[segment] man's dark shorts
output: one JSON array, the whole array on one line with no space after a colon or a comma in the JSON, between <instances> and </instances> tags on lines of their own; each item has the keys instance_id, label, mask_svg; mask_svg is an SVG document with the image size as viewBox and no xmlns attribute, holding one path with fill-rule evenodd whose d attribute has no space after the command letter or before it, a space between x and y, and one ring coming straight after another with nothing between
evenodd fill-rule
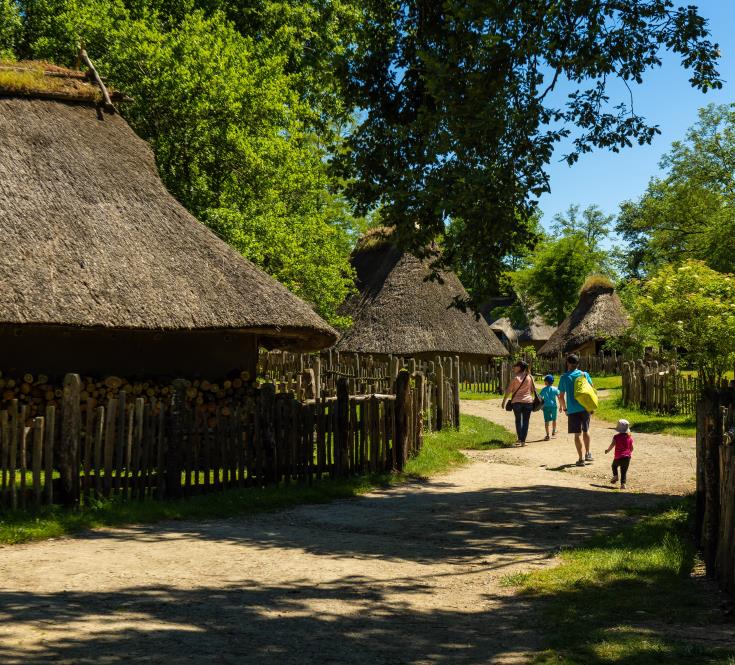
<instances>
[{"instance_id":1,"label":"man's dark shorts","mask_svg":"<svg viewBox=\"0 0 735 665\"><path fill-rule=\"evenodd\" d=\"M568 413L568 433L572 434L576 434L589 431L590 421L590 413L586 411L580 411L582 412Z\"/></svg>"}]
</instances>

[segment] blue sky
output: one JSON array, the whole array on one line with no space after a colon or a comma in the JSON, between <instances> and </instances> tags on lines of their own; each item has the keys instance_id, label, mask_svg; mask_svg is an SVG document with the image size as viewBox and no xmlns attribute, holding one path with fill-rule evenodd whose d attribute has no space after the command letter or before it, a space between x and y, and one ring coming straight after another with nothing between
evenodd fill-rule
<instances>
[{"instance_id":1,"label":"blue sky","mask_svg":"<svg viewBox=\"0 0 735 665\"><path fill-rule=\"evenodd\" d=\"M583 156L573 167L558 161L565 151L560 148L549 168L551 193L543 195L539 201L545 227L550 224L554 215L567 209L570 204L579 203L584 207L590 204L597 204L607 213L616 214L620 202L640 196L644 191L650 178L660 173L658 162L673 141L684 137L687 128L696 122L698 109L706 104L735 102L735 0L680 0L674 4L696 4L702 15L709 19L713 42L719 43L722 54L719 71L725 82L722 89L703 94L690 86L687 73L680 64L678 58L667 53L663 57L663 67L649 72L642 85L634 87L634 103L637 112L659 126L661 133L647 146L636 145L619 153L599 150ZM626 101L628 92L621 86L621 99L611 94L611 101Z\"/></svg>"}]
</instances>

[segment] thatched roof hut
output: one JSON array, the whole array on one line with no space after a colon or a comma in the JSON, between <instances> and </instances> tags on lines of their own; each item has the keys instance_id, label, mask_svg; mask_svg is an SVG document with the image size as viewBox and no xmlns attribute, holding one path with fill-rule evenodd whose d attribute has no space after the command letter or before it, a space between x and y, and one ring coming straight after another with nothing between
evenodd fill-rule
<instances>
[{"instance_id":1,"label":"thatched roof hut","mask_svg":"<svg viewBox=\"0 0 735 665\"><path fill-rule=\"evenodd\" d=\"M443 282L425 280L431 272L426 262L409 253L402 252L391 242L385 230L378 230L364 236L352 256L352 263L357 275L356 285L358 293L348 299L341 311L353 317L353 325L340 339L337 345L338 351L380 355L389 354L418 357L431 357L438 354L456 355L486 359L491 356L505 356L507 352L482 317L476 317L471 311L463 312L452 306L455 297L466 298L467 294L456 275L450 272L441 273Z\"/></svg>"},{"instance_id":2,"label":"thatched roof hut","mask_svg":"<svg viewBox=\"0 0 735 665\"><path fill-rule=\"evenodd\" d=\"M630 325L627 314L611 282L604 278L594 277L587 280L580 293L580 300L574 310L561 324L539 351L540 355L550 355L560 353L576 353L587 355L598 353L602 344L609 339L617 337L624 333Z\"/></svg>"},{"instance_id":3,"label":"thatched roof hut","mask_svg":"<svg viewBox=\"0 0 735 665\"><path fill-rule=\"evenodd\" d=\"M307 350L331 345L337 333L305 303L244 258L194 218L168 193L159 177L151 150L118 114L101 112L98 89L85 81L81 73L32 63L0 66L0 244L0 277L4 290L0 305L0 365L29 366L43 364L39 371L64 371L205 372L209 375L241 366L252 367L258 345Z\"/></svg>"},{"instance_id":4,"label":"thatched roof hut","mask_svg":"<svg viewBox=\"0 0 735 665\"><path fill-rule=\"evenodd\" d=\"M546 323L542 316L532 307L527 310L528 325L518 334L518 342L521 347L528 346L532 346L538 351L551 337L555 331L555 327Z\"/></svg>"},{"instance_id":5,"label":"thatched roof hut","mask_svg":"<svg viewBox=\"0 0 735 665\"><path fill-rule=\"evenodd\" d=\"M518 347L519 339L519 333L514 327L510 318L508 317L502 317L489 324L490 328L495 334L499 340L508 350L512 350Z\"/></svg>"}]
</instances>

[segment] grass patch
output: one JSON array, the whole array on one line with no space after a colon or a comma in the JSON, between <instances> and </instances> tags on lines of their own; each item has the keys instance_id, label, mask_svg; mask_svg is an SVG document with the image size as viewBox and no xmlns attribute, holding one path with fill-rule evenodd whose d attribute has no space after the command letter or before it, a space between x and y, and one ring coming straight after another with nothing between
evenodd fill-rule
<instances>
[{"instance_id":1,"label":"grass patch","mask_svg":"<svg viewBox=\"0 0 735 665\"><path fill-rule=\"evenodd\" d=\"M548 648L533 661L537 665L606 665L616 663L627 665L669 665L732 664L733 653L705 645L688 642L678 636L677 624L707 625L718 620L717 614L708 604L708 599L689 576L695 560L695 550L689 533L693 504L689 498L648 512L635 524L616 534L596 537L576 548L562 552L560 565L554 568L505 577L504 584L520 588L520 592L542 601L538 627Z\"/></svg>"},{"instance_id":2,"label":"grass patch","mask_svg":"<svg viewBox=\"0 0 735 665\"><path fill-rule=\"evenodd\" d=\"M490 400L499 398L501 396L498 394L484 393L480 393L460 390L460 400Z\"/></svg>"},{"instance_id":3,"label":"grass patch","mask_svg":"<svg viewBox=\"0 0 735 665\"><path fill-rule=\"evenodd\" d=\"M376 488L403 481L408 477L424 477L443 472L466 461L460 449L484 449L508 445L515 438L503 428L478 417L462 416L460 431L447 431L427 434L421 455L409 461L405 474L379 474L334 480L327 480L311 485L286 485L263 488L234 489L225 492L196 496L189 499L164 501L149 500L124 502L118 499L94 501L75 511L65 510L57 506L0 514L0 544L11 544L69 535L93 528L157 522L163 520L191 520L240 516L259 512L285 509L299 504L320 503L357 496Z\"/></svg>"},{"instance_id":4,"label":"grass patch","mask_svg":"<svg viewBox=\"0 0 735 665\"><path fill-rule=\"evenodd\" d=\"M460 419L460 431L449 430L426 435L423 448L420 455L408 462L406 472L413 476L427 477L434 474L439 473L466 462L467 458L461 453L462 449L482 450L506 447L512 445L516 437L503 427L480 417L466 415L462 415Z\"/></svg>"},{"instance_id":5,"label":"grass patch","mask_svg":"<svg viewBox=\"0 0 735 665\"><path fill-rule=\"evenodd\" d=\"M696 433L696 417L692 415L677 414L665 415L650 413L624 406L618 390L618 395L613 395L609 398L601 400L594 416L613 424L622 418L626 419L631 423L633 432L666 434L694 437Z\"/></svg>"}]
</instances>

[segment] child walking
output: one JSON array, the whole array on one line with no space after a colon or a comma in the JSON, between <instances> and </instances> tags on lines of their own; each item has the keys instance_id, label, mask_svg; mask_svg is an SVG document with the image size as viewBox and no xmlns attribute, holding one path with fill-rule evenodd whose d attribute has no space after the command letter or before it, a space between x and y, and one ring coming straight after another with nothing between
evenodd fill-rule
<instances>
[{"instance_id":1,"label":"child walking","mask_svg":"<svg viewBox=\"0 0 735 665\"><path fill-rule=\"evenodd\" d=\"M550 424L552 424L552 432L551 436L556 436L557 430L557 421L558 407L557 402L559 394L559 390L553 385L555 379L553 375L549 374L544 377L544 386L539 393L543 403L543 411L546 435L545 438L547 442L550 438L549 434Z\"/></svg>"},{"instance_id":2,"label":"child walking","mask_svg":"<svg viewBox=\"0 0 735 665\"><path fill-rule=\"evenodd\" d=\"M626 482L627 474L633 450L633 439L630 433L630 425L628 421L624 419L620 419L617 424L616 429L617 433L613 438L612 442L605 452L606 454L614 448L614 460L612 464L612 469L613 475L610 482L614 484L618 482L618 470L620 473L620 489L626 489Z\"/></svg>"}]
</instances>

